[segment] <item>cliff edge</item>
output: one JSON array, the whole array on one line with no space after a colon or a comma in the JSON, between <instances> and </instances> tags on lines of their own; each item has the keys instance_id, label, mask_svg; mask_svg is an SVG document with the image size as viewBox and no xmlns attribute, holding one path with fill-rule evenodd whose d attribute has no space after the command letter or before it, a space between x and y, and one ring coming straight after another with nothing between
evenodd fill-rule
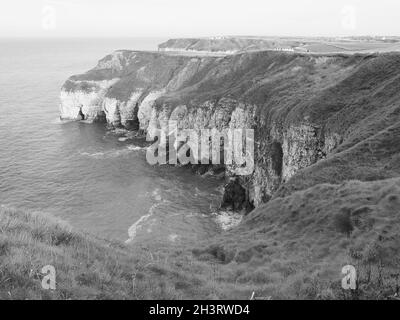
<instances>
[{"instance_id":1,"label":"cliff edge","mask_svg":"<svg viewBox=\"0 0 400 320\"><path fill-rule=\"evenodd\" d=\"M100 60L97 66L86 73L70 77L61 89L60 118L107 122L110 126L127 128L146 132L150 124L157 126L163 120L168 119L176 108L186 110L185 117L178 118L180 127L190 129L211 128L247 128L255 130L255 169L251 175L237 178L245 193L239 197L249 205L257 207L275 197L283 197L321 183L338 183L353 179L364 181L380 180L399 176L400 132L400 53L346 55L342 54L326 54L316 55L267 51L248 52L222 56L202 56L172 55L161 52L142 52L125 50L115 52Z\"/></svg>"}]
</instances>

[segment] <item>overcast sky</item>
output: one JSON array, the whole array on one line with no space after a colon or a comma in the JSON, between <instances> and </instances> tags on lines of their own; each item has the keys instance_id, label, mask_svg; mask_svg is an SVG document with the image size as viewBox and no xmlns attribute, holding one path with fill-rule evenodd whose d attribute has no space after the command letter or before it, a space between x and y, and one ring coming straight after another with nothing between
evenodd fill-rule
<instances>
[{"instance_id":1,"label":"overcast sky","mask_svg":"<svg viewBox=\"0 0 400 320\"><path fill-rule=\"evenodd\" d=\"M275 1L259 0L116 0L1 0L0 9L0 37L172 37L238 35L332 36L339 35L400 35L400 0L279 0Z\"/></svg>"}]
</instances>

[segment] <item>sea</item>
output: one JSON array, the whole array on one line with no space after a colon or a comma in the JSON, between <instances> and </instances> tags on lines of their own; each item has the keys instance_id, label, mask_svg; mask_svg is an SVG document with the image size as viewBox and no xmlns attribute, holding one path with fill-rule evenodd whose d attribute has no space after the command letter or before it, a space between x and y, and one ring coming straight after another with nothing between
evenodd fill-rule
<instances>
[{"instance_id":1,"label":"sea","mask_svg":"<svg viewBox=\"0 0 400 320\"><path fill-rule=\"evenodd\" d=\"M150 166L146 160L146 151L142 142L126 131L108 129L105 124L91 124L83 122L61 121L59 117L60 89L67 78L75 74L83 73L95 66L100 59L115 50L123 49L142 50L156 50L157 44L166 39L129 39L0 39L0 205L53 216L63 221L75 229L103 238L121 241L132 244L153 239L173 243L202 241L221 231L221 226L215 214L222 196L222 181L216 177L195 175L190 169L168 166Z\"/></svg>"}]
</instances>

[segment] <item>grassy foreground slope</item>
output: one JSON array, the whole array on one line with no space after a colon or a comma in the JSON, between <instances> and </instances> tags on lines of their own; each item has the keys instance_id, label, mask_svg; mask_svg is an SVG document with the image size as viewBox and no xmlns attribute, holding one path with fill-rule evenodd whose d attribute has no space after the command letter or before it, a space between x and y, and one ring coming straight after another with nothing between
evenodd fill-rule
<instances>
[{"instance_id":1,"label":"grassy foreground slope","mask_svg":"<svg viewBox=\"0 0 400 320\"><path fill-rule=\"evenodd\" d=\"M99 239L89 235L75 232L67 225L50 217L37 213L32 213L1 207L0 212L0 299L118 299L175 298L174 294L168 292L168 288L161 290L155 277L151 283L147 283L148 278L139 273L144 264L149 263L150 256L139 250L134 254L120 243ZM41 284L43 277L41 270L46 265L54 265L56 272L56 290L43 290Z\"/></svg>"},{"instance_id":2,"label":"grassy foreground slope","mask_svg":"<svg viewBox=\"0 0 400 320\"><path fill-rule=\"evenodd\" d=\"M71 231L69 227L41 215L3 208L0 212L0 299L110 299L114 298L131 299L199 299L248 298L254 293L259 297L299 299L346 299L361 298L386 299L399 292L400 260L400 178L370 182L349 181L338 185L321 184L306 190L295 192L285 198L276 198L248 215L240 227L192 248L182 245L167 245L158 243L136 244L129 246L96 238ZM351 293L341 289L342 267L348 264L354 265L358 273L358 289ZM48 263L55 266L57 273L57 288L54 292L41 289L41 268Z\"/></svg>"}]
</instances>

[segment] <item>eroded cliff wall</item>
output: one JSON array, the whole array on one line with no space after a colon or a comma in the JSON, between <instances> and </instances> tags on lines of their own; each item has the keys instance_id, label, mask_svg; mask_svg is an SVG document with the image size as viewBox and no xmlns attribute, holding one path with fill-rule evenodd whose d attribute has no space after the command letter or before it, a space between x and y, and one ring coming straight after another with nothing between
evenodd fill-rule
<instances>
[{"instance_id":1,"label":"eroded cliff wall","mask_svg":"<svg viewBox=\"0 0 400 320\"><path fill-rule=\"evenodd\" d=\"M62 87L60 111L62 119L85 119L91 121L106 121L111 126L121 126L146 132L150 125L157 126L161 120L169 119L174 111L184 110L185 115L177 118L180 127L189 129L218 128L246 128L255 130L255 169L251 175L238 177L241 185L247 191L246 201L257 207L268 200L275 194L285 194L299 188L290 184L304 169L346 152L362 141L399 122L400 54L372 55L314 55L268 52L257 52L217 57L169 55L164 53L117 51L100 61L95 68L84 74L71 77ZM399 153L400 143L385 158ZM302 176L306 186L312 185L314 181ZM233 174L227 167L227 175ZM324 175L329 181L329 172Z\"/></svg>"}]
</instances>

